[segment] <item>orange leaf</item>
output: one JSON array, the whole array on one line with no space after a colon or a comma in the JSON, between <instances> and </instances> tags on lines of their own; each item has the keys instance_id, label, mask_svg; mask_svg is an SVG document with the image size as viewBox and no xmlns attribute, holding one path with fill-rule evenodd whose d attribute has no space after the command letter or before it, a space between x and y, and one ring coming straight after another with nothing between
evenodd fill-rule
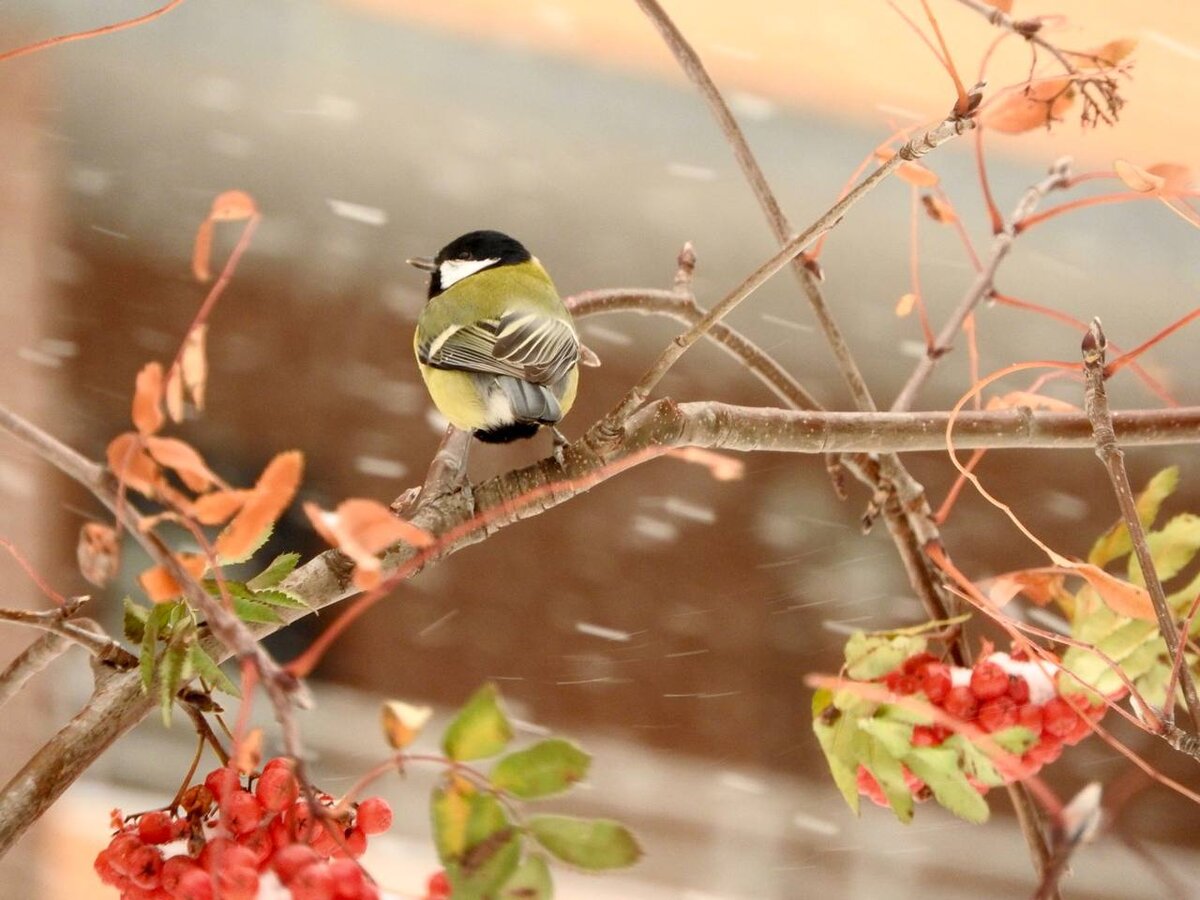
<instances>
[{"instance_id":1,"label":"orange leaf","mask_svg":"<svg viewBox=\"0 0 1200 900\"><path fill-rule=\"evenodd\" d=\"M89 522L82 526L77 545L77 558L80 570L86 580L99 587L105 587L115 576L119 566L119 555L115 529L103 523Z\"/></svg>"},{"instance_id":2,"label":"orange leaf","mask_svg":"<svg viewBox=\"0 0 1200 900\"><path fill-rule=\"evenodd\" d=\"M226 560L242 559L253 550L265 531L272 526L290 503L300 482L303 470L303 454L298 451L289 451L279 454L269 462L239 513L217 539L214 549L219 557Z\"/></svg>"},{"instance_id":3,"label":"orange leaf","mask_svg":"<svg viewBox=\"0 0 1200 900\"><path fill-rule=\"evenodd\" d=\"M141 573L138 580L148 597L155 603L159 603L177 599L185 592L173 575L164 566L156 565ZM205 557L191 554L178 554L177 560L183 569L194 579L199 579L207 567Z\"/></svg>"},{"instance_id":4,"label":"orange leaf","mask_svg":"<svg viewBox=\"0 0 1200 900\"><path fill-rule=\"evenodd\" d=\"M1120 615L1148 621L1155 621L1156 617L1148 592L1143 588L1115 577L1099 567L1081 562L1073 568L1097 593L1109 608Z\"/></svg>"},{"instance_id":5,"label":"orange leaf","mask_svg":"<svg viewBox=\"0 0 1200 900\"><path fill-rule=\"evenodd\" d=\"M222 193L214 199L209 216L210 221L237 221L249 218L257 213L257 208L252 196L241 190L231 190Z\"/></svg>"},{"instance_id":6,"label":"orange leaf","mask_svg":"<svg viewBox=\"0 0 1200 900\"><path fill-rule=\"evenodd\" d=\"M1040 409L1053 412L1078 412L1078 407L1068 402L1042 395L1025 391L1017 390L998 396L991 397L986 404L987 410L1008 409L1023 407L1034 409Z\"/></svg>"},{"instance_id":7,"label":"orange leaf","mask_svg":"<svg viewBox=\"0 0 1200 900\"><path fill-rule=\"evenodd\" d=\"M1038 606L1044 606L1067 594L1063 586L1065 576L1060 568L1053 567L1018 570L1003 574L989 580L986 592L988 599L998 608L1002 608L1018 594L1023 594Z\"/></svg>"},{"instance_id":8,"label":"orange leaf","mask_svg":"<svg viewBox=\"0 0 1200 900\"><path fill-rule=\"evenodd\" d=\"M958 220L957 215L949 203L936 196L929 194L925 194L921 198L927 214L934 220L943 224L952 224Z\"/></svg>"},{"instance_id":9,"label":"orange leaf","mask_svg":"<svg viewBox=\"0 0 1200 900\"><path fill-rule=\"evenodd\" d=\"M735 457L696 447L686 447L667 450L666 455L674 457L683 461L704 466L708 468L713 478L719 481L740 480L744 475L744 463Z\"/></svg>"},{"instance_id":10,"label":"orange leaf","mask_svg":"<svg viewBox=\"0 0 1200 900\"><path fill-rule=\"evenodd\" d=\"M895 313L897 317L906 317L911 314L917 300L917 294L909 292L903 295L898 301L895 307Z\"/></svg>"},{"instance_id":11,"label":"orange leaf","mask_svg":"<svg viewBox=\"0 0 1200 900\"><path fill-rule=\"evenodd\" d=\"M159 467L140 445L141 439L136 432L126 432L113 439L107 447L106 454L109 468L117 479L129 487L151 498L155 497L162 477Z\"/></svg>"},{"instance_id":12,"label":"orange leaf","mask_svg":"<svg viewBox=\"0 0 1200 900\"><path fill-rule=\"evenodd\" d=\"M984 0L987 4L1005 13L1011 13L1013 5L1013 0Z\"/></svg>"},{"instance_id":13,"label":"orange leaf","mask_svg":"<svg viewBox=\"0 0 1200 900\"><path fill-rule=\"evenodd\" d=\"M213 235L213 223L211 218L206 218L200 225L197 231L192 256L192 268L194 277L201 282L207 282L211 277L210 266L211 250Z\"/></svg>"},{"instance_id":14,"label":"orange leaf","mask_svg":"<svg viewBox=\"0 0 1200 900\"><path fill-rule=\"evenodd\" d=\"M190 445L180 439L149 436L146 440L147 449L153 458L164 467L174 470L189 488L198 493L206 490L219 479L206 465L200 454Z\"/></svg>"},{"instance_id":15,"label":"orange leaf","mask_svg":"<svg viewBox=\"0 0 1200 900\"><path fill-rule=\"evenodd\" d=\"M202 323L190 331L185 340L181 361L183 383L186 387L196 408L201 410L204 408L208 367L206 353L206 338L208 327L207 323Z\"/></svg>"},{"instance_id":16,"label":"orange leaf","mask_svg":"<svg viewBox=\"0 0 1200 900\"><path fill-rule=\"evenodd\" d=\"M164 397L166 410L171 420L177 423L182 422L184 417L184 387L180 367L174 365L168 375Z\"/></svg>"},{"instance_id":17,"label":"orange leaf","mask_svg":"<svg viewBox=\"0 0 1200 900\"><path fill-rule=\"evenodd\" d=\"M241 740L236 743L230 763L243 775L249 775L257 771L262 758L263 730L259 728L253 728Z\"/></svg>"},{"instance_id":18,"label":"orange leaf","mask_svg":"<svg viewBox=\"0 0 1200 900\"><path fill-rule=\"evenodd\" d=\"M901 163L895 172L896 177L909 184L919 187L931 187L939 183L939 178L933 171L916 162L907 161ZM886 147L881 147L875 150L875 158L884 163L894 155L892 151Z\"/></svg>"},{"instance_id":19,"label":"orange leaf","mask_svg":"<svg viewBox=\"0 0 1200 900\"><path fill-rule=\"evenodd\" d=\"M1147 172L1164 180L1163 192L1176 192L1190 189L1193 182L1193 175L1191 169L1185 165L1167 162L1154 164L1147 168Z\"/></svg>"},{"instance_id":20,"label":"orange leaf","mask_svg":"<svg viewBox=\"0 0 1200 900\"><path fill-rule=\"evenodd\" d=\"M157 362L152 362L145 365L139 372L136 378L132 410L132 422L143 435L153 434L160 429L164 421L164 417L161 406L163 391L163 373L161 365Z\"/></svg>"},{"instance_id":21,"label":"orange leaf","mask_svg":"<svg viewBox=\"0 0 1200 900\"><path fill-rule=\"evenodd\" d=\"M341 502L335 512L330 513L311 503L304 504L304 510L314 527L325 540L352 558L356 564L354 580L357 586L366 589L374 586L380 579L381 564L377 554L402 541L416 547L428 547L435 541L431 534L396 516L389 508L372 499L352 498Z\"/></svg>"},{"instance_id":22,"label":"orange leaf","mask_svg":"<svg viewBox=\"0 0 1200 900\"><path fill-rule=\"evenodd\" d=\"M222 490L203 495L197 498L192 506L192 514L201 524L212 525L224 523L240 509L251 495L252 491L244 490Z\"/></svg>"},{"instance_id":23,"label":"orange leaf","mask_svg":"<svg viewBox=\"0 0 1200 900\"><path fill-rule=\"evenodd\" d=\"M996 101L986 106L978 117L978 121L984 126L1004 133L1017 134L1047 125L1059 119L1073 101L1075 93L1070 76L1046 81L1024 88L1013 89Z\"/></svg>"},{"instance_id":24,"label":"orange leaf","mask_svg":"<svg viewBox=\"0 0 1200 900\"><path fill-rule=\"evenodd\" d=\"M1111 67L1115 66L1131 54L1137 46L1138 40L1134 38L1124 38L1113 40L1099 47L1077 54L1071 55L1079 58L1077 65L1082 68L1092 68Z\"/></svg>"},{"instance_id":25,"label":"orange leaf","mask_svg":"<svg viewBox=\"0 0 1200 900\"><path fill-rule=\"evenodd\" d=\"M1123 183L1132 190L1141 193L1156 193L1162 190L1166 183L1165 177L1154 174L1134 164L1122 159L1116 159L1113 164L1114 172Z\"/></svg>"}]
</instances>

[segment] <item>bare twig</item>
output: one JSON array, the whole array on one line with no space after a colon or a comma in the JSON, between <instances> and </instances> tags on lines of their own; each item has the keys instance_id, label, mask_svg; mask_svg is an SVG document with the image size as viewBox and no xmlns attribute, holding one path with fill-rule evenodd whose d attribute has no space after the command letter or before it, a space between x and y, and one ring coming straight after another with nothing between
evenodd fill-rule
<instances>
[{"instance_id":1,"label":"bare twig","mask_svg":"<svg viewBox=\"0 0 1200 900\"><path fill-rule=\"evenodd\" d=\"M1097 455L1106 467L1157 618L1159 629L1173 662L1184 651L1146 540L1145 532L1138 515L1135 497L1124 465L1123 452L1118 444L1107 400L1104 376L1106 341L1099 319L1094 319L1082 345L1085 380L1085 409L1093 428ZM1200 701L1189 667L1182 665L1180 682L1194 732L1200 720ZM1169 727L1174 724L1174 695L1167 694L1162 713L1164 723Z\"/></svg>"},{"instance_id":2,"label":"bare twig","mask_svg":"<svg viewBox=\"0 0 1200 900\"><path fill-rule=\"evenodd\" d=\"M1008 224L995 234L987 261L939 333L934 343L929 346L891 406L893 412L910 410L917 394L932 373L938 362L951 348L968 316L992 293L996 271L1012 249L1016 234L1012 225L1031 213L1045 196L1052 191L1066 187L1070 176L1070 158L1063 158L1054 163L1046 177L1028 189L1018 203Z\"/></svg>"},{"instance_id":3,"label":"bare twig","mask_svg":"<svg viewBox=\"0 0 1200 900\"><path fill-rule=\"evenodd\" d=\"M0 53L0 63L40 51L60 44L83 40L119 31L138 26L161 16L182 3L184 0L170 0L166 4L139 17L81 32L48 38L33 44Z\"/></svg>"},{"instance_id":4,"label":"bare twig","mask_svg":"<svg viewBox=\"0 0 1200 900\"><path fill-rule=\"evenodd\" d=\"M83 647L93 655L113 665L123 668L130 667L137 664L137 659L106 635L99 631L98 624L89 619L71 621L67 617L79 607L77 603L63 608L47 611L0 609L0 621L22 624L53 634Z\"/></svg>"},{"instance_id":5,"label":"bare twig","mask_svg":"<svg viewBox=\"0 0 1200 900\"><path fill-rule=\"evenodd\" d=\"M41 635L10 663L0 675L0 707L13 698L33 676L44 669L71 646L71 641L59 633L48 632Z\"/></svg>"}]
</instances>

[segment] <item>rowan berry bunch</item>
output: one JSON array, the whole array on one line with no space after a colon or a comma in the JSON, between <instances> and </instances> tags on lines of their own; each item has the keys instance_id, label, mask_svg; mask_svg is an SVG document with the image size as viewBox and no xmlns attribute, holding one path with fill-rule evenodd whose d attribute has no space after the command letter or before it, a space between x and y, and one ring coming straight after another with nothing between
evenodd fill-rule
<instances>
[{"instance_id":1,"label":"rowan berry bunch","mask_svg":"<svg viewBox=\"0 0 1200 900\"><path fill-rule=\"evenodd\" d=\"M118 831L94 863L103 882L119 889L123 900L252 900L258 895L260 876L272 871L295 900L378 900L381 893L355 860L366 851L368 836L385 832L392 824L392 810L385 800L374 796L344 807L328 794L316 792L313 806L302 794L290 761L278 757L267 762L259 776L243 779L233 767L210 771L202 783L188 787L173 810L154 810L126 820L115 814ZM168 845L177 845L180 852L167 856Z\"/></svg>"}]
</instances>

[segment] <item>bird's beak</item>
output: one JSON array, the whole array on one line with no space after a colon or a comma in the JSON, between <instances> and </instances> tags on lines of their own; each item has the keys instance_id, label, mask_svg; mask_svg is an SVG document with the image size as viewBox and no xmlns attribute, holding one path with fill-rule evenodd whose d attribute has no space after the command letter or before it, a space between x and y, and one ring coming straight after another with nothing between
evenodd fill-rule
<instances>
[{"instance_id":1,"label":"bird's beak","mask_svg":"<svg viewBox=\"0 0 1200 900\"><path fill-rule=\"evenodd\" d=\"M431 272L436 271L438 267L434 259L430 258L417 257L407 259L406 263L411 266L424 271Z\"/></svg>"}]
</instances>

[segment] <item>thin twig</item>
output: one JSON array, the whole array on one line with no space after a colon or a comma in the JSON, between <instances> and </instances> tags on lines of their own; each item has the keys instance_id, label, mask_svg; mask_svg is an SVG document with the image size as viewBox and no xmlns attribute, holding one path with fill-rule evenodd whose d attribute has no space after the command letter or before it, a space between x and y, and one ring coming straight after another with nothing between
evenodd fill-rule
<instances>
[{"instance_id":1,"label":"thin twig","mask_svg":"<svg viewBox=\"0 0 1200 900\"><path fill-rule=\"evenodd\" d=\"M109 637L67 619L63 613L71 614L77 606L47 611L0 609L0 620L29 626L50 633L55 634L88 650L91 654L119 667L130 667L137 664L137 659ZM82 620L94 625L93 620Z\"/></svg>"},{"instance_id":2,"label":"thin twig","mask_svg":"<svg viewBox=\"0 0 1200 900\"><path fill-rule=\"evenodd\" d=\"M184 0L172 0L168 3L139 17L85 31L49 38L36 43L0 53L0 62L11 60L61 44L88 39L138 26L161 16L182 3Z\"/></svg>"},{"instance_id":3,"label":"thin twig","mask_svg":"<svg viewBox=\"0 0 1200 900\"><path fill-rule=\"evenodd\" d=\"M1173 662L1184 652L1146 539L1145 532L1138 514L1136 500L1125 469L1122 450L1118 444L1107 400L1104 378L1106 341L1099 318L1093 320L1091 327L1082 344L1085 380L1085 408L1093 429L1097 455L1106 467L1158 622L1160 632ZM1194 732L1200 722L1200 700L1189 667L1183 665L1180 682ZM1174 724L1175 697L1169 693L1164 702L1163 719L1168 728Z\"/></svg>"},{"instance_id":4,"label":"thin twig","mask_svg":"<svg viewBox=\"0 0 1200 900\"><path fill-rule=\"evenodd\" d=\"M1051 167L1048 175L1025 192L1015 209L1009 223L994 235L987 261L940 331L935 341L921 358L891 406L892 412L901 412L910 409L917 394L932 373L941 357L949 352L966 319L993 292L995 273L1012 248L1016 235L1012 224L1028 216L1041 200L1051 191L1065 187L1070 177L1070 159L1063 157Z\"/></svg>"},{"instance_id":5,"label":"thin twig","mask_svg":"<svg viewBox=\"0 0 1200 900\"><path fill-rule=\"evenodd\" d=\"M70 647L72 642L61 634L48 632L41 635L10 663L0 674L0 707L14 697L32 677L44 669Z\"/></svg>"}]
</instances>

